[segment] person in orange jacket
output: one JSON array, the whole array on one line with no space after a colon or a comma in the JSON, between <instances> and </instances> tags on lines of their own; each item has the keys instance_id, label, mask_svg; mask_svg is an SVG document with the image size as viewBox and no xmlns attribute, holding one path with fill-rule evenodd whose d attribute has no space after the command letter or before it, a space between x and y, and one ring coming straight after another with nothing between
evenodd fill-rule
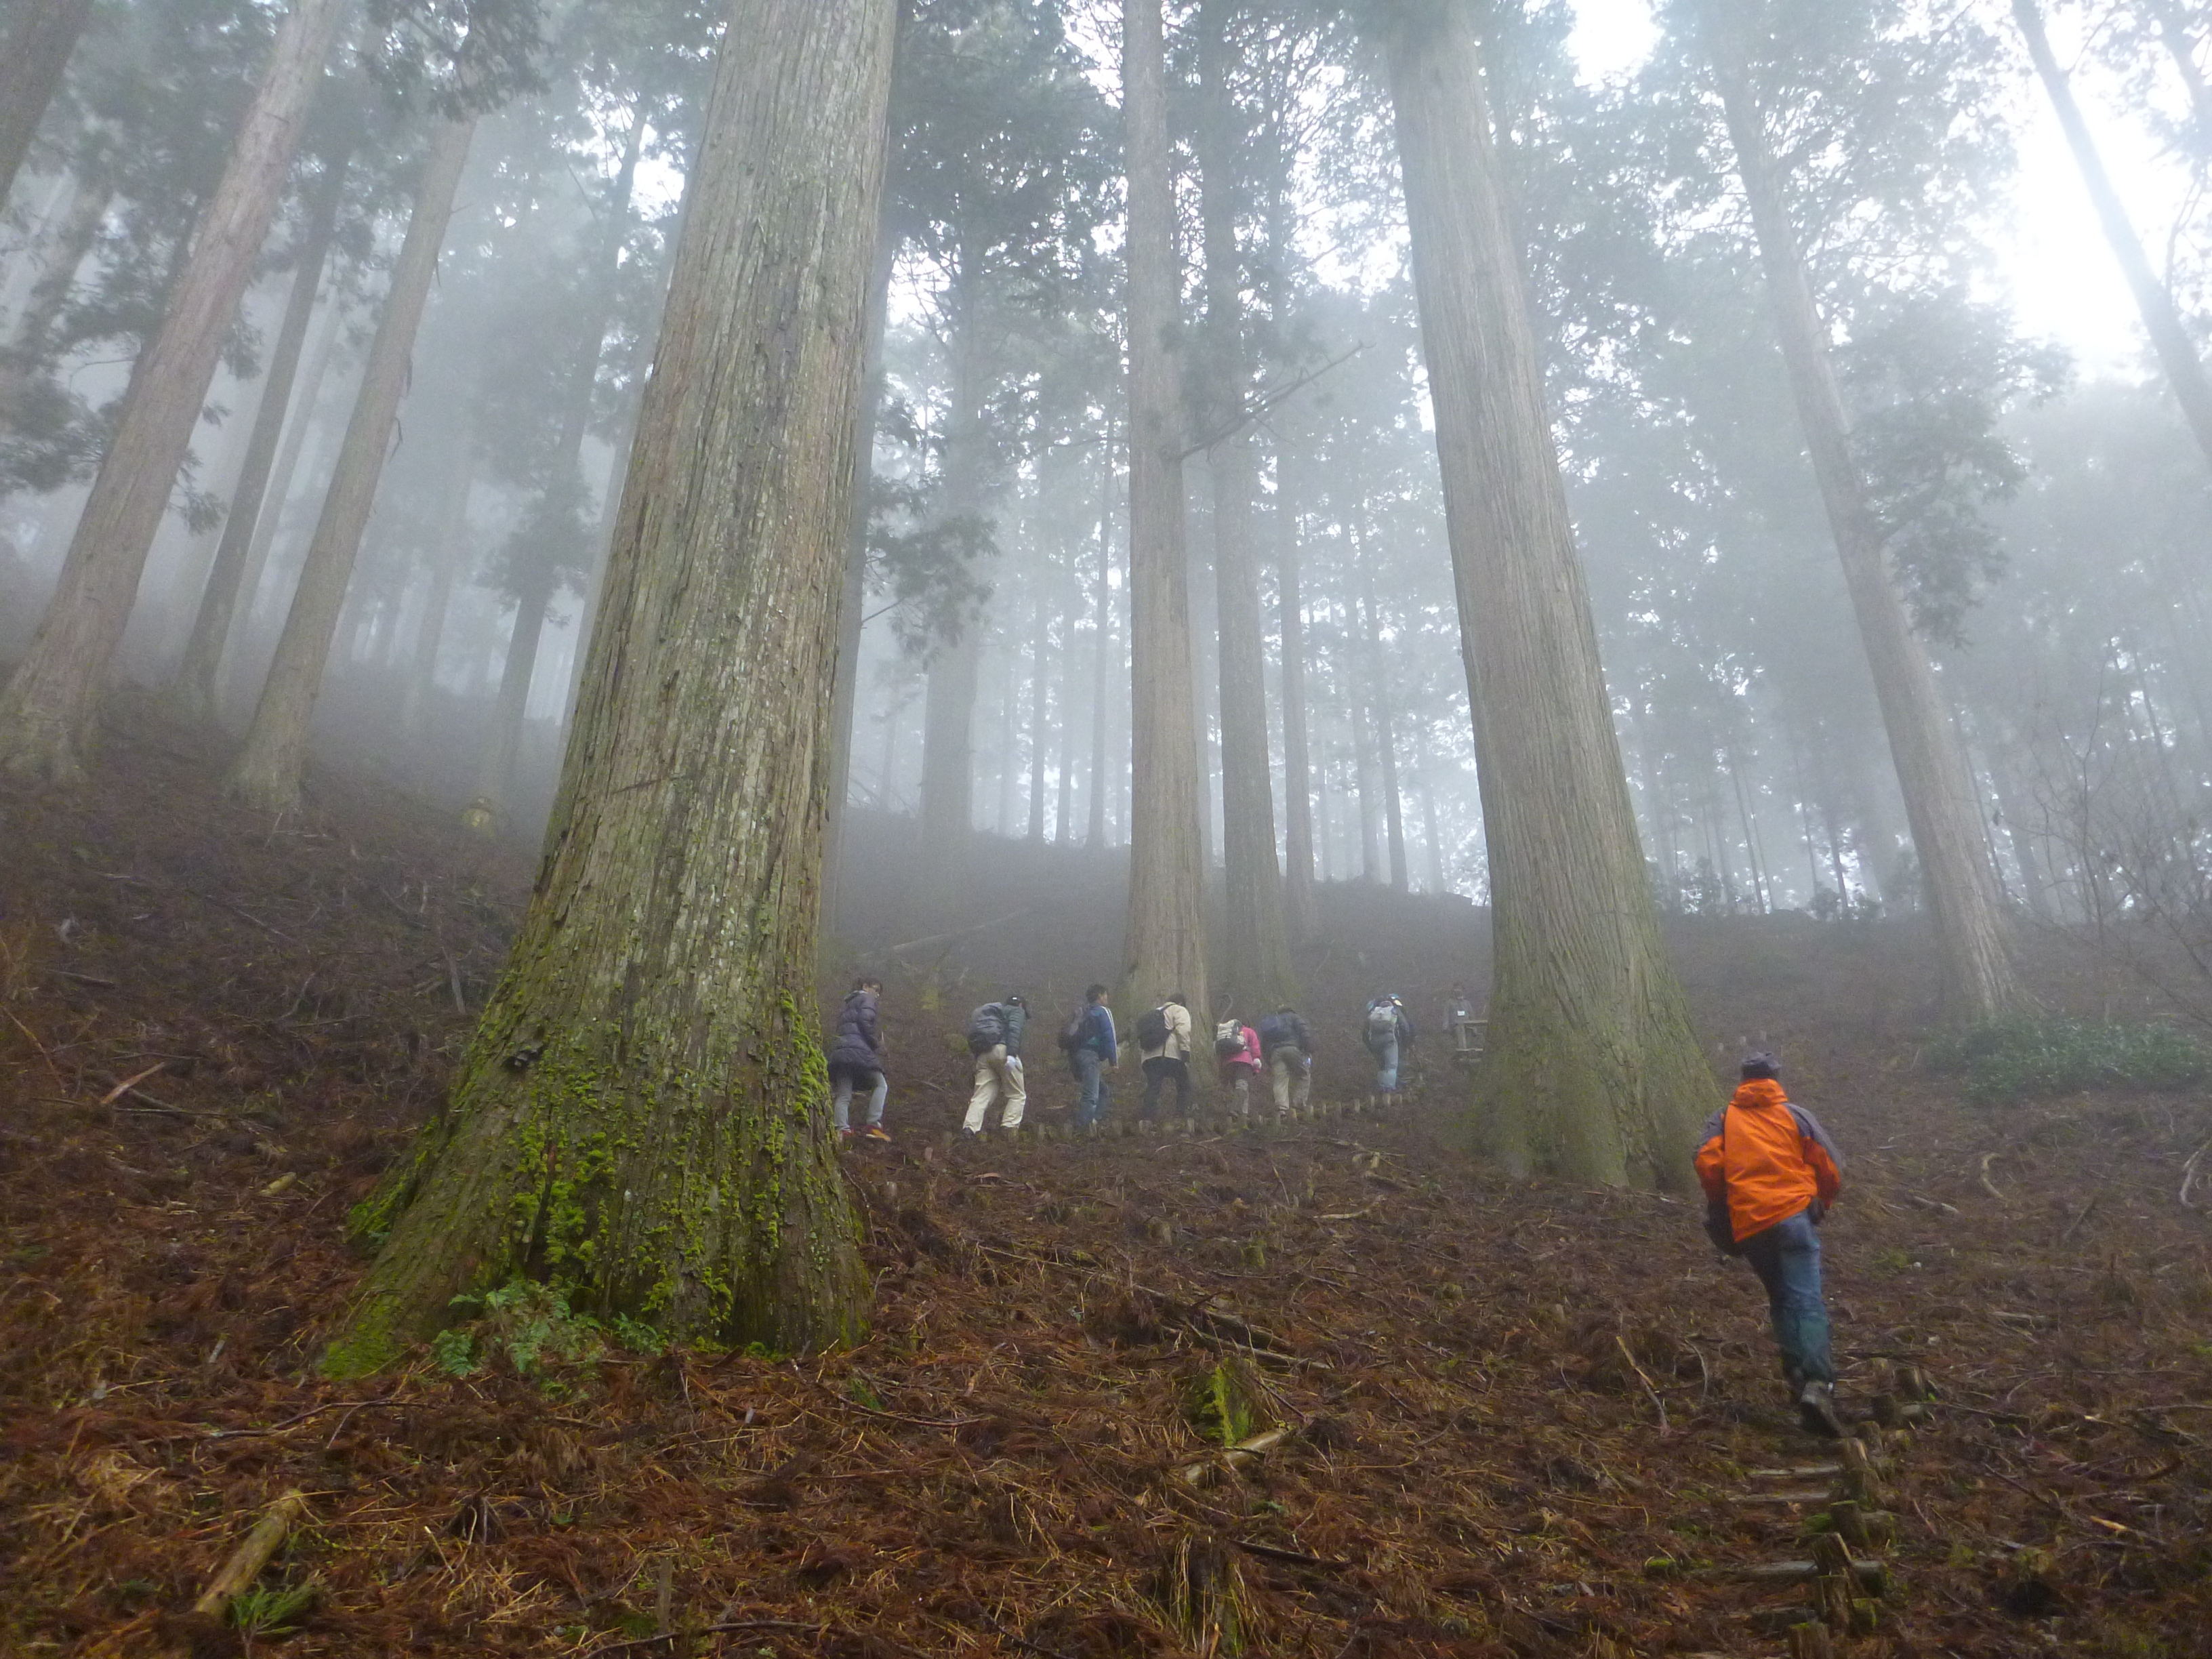
<instances>
[{"instance_id":1,"label":"person in orange jacket","mask_svg":"<svg viewBox=\"0 0 2212 1659\"><path fill-rule=\"evenodd\" d=\"M1813 1114L1789 1100L1778 1079L1778 1062L1771 1052L1747 1054L1741 1066L1741 1084L1729 1102L1708 1121L1695 1164L1708 1200L1708 1227L1717 1246L1747 1259L1768 1293L1773 1329L1792 1394L1806 1426L1814 1432L1839 1437L1843 1431L1835 1409L1829 1325L1821 1291L1819 1222L1839 1194L1841 1157Z\"/></svg>"}]
</instances>

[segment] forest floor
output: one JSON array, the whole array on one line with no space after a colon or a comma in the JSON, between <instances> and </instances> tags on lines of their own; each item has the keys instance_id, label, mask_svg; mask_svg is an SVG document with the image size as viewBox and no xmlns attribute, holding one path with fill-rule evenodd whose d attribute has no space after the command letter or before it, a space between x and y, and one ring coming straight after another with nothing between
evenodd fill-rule
<instances>
[{"instance_id":1,"label":"forest floor","mask_svg":"<svg viewBox=\"0 0 2212 1659\"><path fill-rule=\"evenodd\" d=\"M869 1339L826 1357L564 1346L578 1329L527 1298L478 1328L471 1376L431 1361L368 1386L317 1381L317 1346L359 1273L342 1221L434 1103L493 976L527 882L528 855L475 841L385 786L320 776L312 811L273 830L219 799L210 754L141 708L112 734L94 784L64 796L0 787L0 1650L12 1655L752 1654L1097 1656L1177 1653L1170 1570L1240 1582L1246 1651L1279 1656L1774 1654L1802 1593L1735 1581L1732 1566L1803 1554L1811 1509L1736 1502L1752 1468L1820 1455L1784 1409L1753 1282L1705 1243L1694 1206L1655 1195L1503 1179L1450 1149L1441 1078L1407 1110L1245 1133L942 1147L965 1073L936 1015L908 1014L890 1142L848 1157L878 1289ZM1846 1401L1864 1400L1878 1363L1910 1357L1942 1396L1896 1458L1894 1584L1860 1654L2192 1659L2212 1647L2212 1230L2177 1200L2185 1159L2212 1133L2203 1097L2098 1096L1978 1109L1917 1065L1926 974L1911 928L1746 921L1677 929L1677 951L1717 1045L1764 1033L1851 1159L1826 1250ZM306 1515L246 1610L289 1628L240 1632L184 1613L259 1512L289 1487L307 1494ZM1255 1414L1295 1431L1265 1459L1230 1472L1190 1422L1191 1389L1239 1352L1257 1378ZM2097 995L2079 969L2045 975L2054 999ZM1316 1002L1356 1001L1351 966ZM911 1009L921 993L894 974L888 1006Z\"/></svg>"}]
</instances>

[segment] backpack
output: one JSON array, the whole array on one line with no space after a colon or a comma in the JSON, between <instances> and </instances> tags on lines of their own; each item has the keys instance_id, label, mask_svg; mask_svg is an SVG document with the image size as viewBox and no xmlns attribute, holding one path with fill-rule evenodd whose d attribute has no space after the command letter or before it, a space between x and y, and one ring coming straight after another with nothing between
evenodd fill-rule
<instances>
[{"instance_id":1,"label":"backpack","mask_svg":"<svg viewBox=\"0 0 2212 1659\"><path fill-rule=\"evenodd\" d=\"M1215 1050L1217 1057L1224 1059L1243 1054L1245 1049L1242 1023L1233 1018L1220 1023L1216 1029Z\"/></svg>"},{"instance_id":2,"label":"backpack","mask_svg":"<svg viewBox=\"0 0 2212 1659\"><path fill-rule=\"evenodd\" d=\"M1170 1029L1164 1011L1165 1004L1140 1014L1135 1024L1134 1034L1140 1049L1159 1049L1164 1048L1168 1041Z\"/></svg>"},{"instance_id":3,"label":"backpack","mask_svg":"<svg viewBox=\"0 0 2212 1659\"><path fill-rule=\"evenodd\" d=\"M1395 1005L1385 1000L1370 1005L1365 1019L1366 1039L1371 1043L1396 1036L1398 1022L1398 1011Z\"/></svg>"},{"instance_id":4,"label":"backpack","mask_svg":"<svg viewBox=\"0 0 2212 1659\"><path fill-rule=\"evenodd\" d=\"M1060 1029L1058 1035L1059 1047L1066 1053L1072 1054L1083 1045L1087 1030L1090 1005L1086 1003L1076 1008Z\"/></svg>"},{"instance_id":5,"label":"backpack","mask_svg":"<svg viewBox=\"0 0 2212 1659\"><path fill-rule=\"evenodd\" d=\"M1278 1013L1266 1017L1260 1023L1257 1030L1263 1050L1271 1050L1279 1047L1295 1046L1296 1032L1288 1016Z\"/></svg>"},{"instance_id":6,"label":"backpack","mask_svg":"<svg viewBox=\"0 0 2212 1659\"><path fill-rule=\"evenodd\" d=\"M1006 1040L1006 1024L1001 1005L989 1002L971 1012L966 1034L967 1042L970 1054L981 1055Z\"/></svg>"},{"instance_id":7,"label":"backpack","mask_svg":"<svg viewBox=\"0 0 2212 1659\"><path fill-rule=\"evenodd\" d=\"M1727 1111L1723 1109L1721 1133L1723 1195L1717 1199L1708 1198L1704 1224L1707 1237L1723 1255L1740 1256L1744 1254L1744 1245L1735 1237L1729 1202L1725 1188Z\"/></svg>"}]
</instances>

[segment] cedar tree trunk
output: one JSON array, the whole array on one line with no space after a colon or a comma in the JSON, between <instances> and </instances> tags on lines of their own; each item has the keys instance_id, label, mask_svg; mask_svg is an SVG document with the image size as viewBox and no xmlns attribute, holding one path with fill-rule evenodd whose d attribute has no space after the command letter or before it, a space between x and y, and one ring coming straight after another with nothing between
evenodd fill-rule
<instances>
[{"instance_id":1,"label":"cedar tree trunk","mask_svg":"<svg viewBox=\"0 0 2212 1659\"><path fill-rule=\"evenodd\" d=\"M1182 992L1200 1013L1212 1007L1206 978L1203 848L1185 540L1175 214L1161 0L1124 0L1122 57L1127 179L1127 283L1130 418L1130 553L1133 757L1130 883L1121 992L1129 1007L1150 1006L1169 993Z\"/></svg>"},{"instance_id":2,"label":"cedar tree trunk","mask_svg":"<svg viewBox=\"0 0 2212 1659\"><path fill-rule=\"evenodd\" d=\"M2035 0L2013 0L2012 10L2075 160L2108 242L2136 301L2142 318L2175 395L2208 461L2212 461L2212 386L2169 291L2152 269L2075 101L2064 71L2055 59Z\"/></svg>"},{"instance_id":3,"label":"cedar tree trunk","mask_svg":"<svg viewBox=\"0 0 2212 1659\"><path fill-rule=\"evenodd\" d=\"M1218 975L1221 989L1255 1018L1295 994L1275 835L1265 688L1264 632L1252 523L1256 469L1250 433L1243 418L1249 367L1243 331L1242 265L1237 236L1237 117L1226 76L1231 44L1225 33L1228 9L1220 0L1207 0L1202 19L1201 68L1206 98L1199 125L1206 313L1215 416L1219 426L1237 428L1212 446L1208 456L1212 498L1218 653L1226 960Z\"/></svg>"},{"instance_id":4,"label":"cedar tree trunk","mask_svg":"<svg viewBox=\"0 0 2212 1659\"><path fill-rule=\"evenodd\" d=\"M1695 1130L1714 1087L1658 933L1545 401L1540 368L1484 98L1473 22L1459 4L1403 0L1388 40L1388 62L1407 198L1417 297L1431 392L1471 697L1493 896L1494 962L1487 1054L1475 1080L1474 1121L1479 1144L1513 1170L1538 1169L1568 1178L1686 1188Z\"/></svg>"},{"instance_id":5,"label":"cedar tree trunk","mask_svg":"<svg viewBox=\"0 0 2212 1659\"><path fill-rule=\"evenodd\" d=\"M27 155L43 115L63 81L65 68L92 11L94 0L27 0L0 47L0 205L3 205Z\"/></svg>"},{"instance_id":6,"label":"cedar tree trunk","mask_svg":"<svg viewBox=\"0 0 2212 1659\"><path fill-rule=\"evenodd\" d=\"M121 415L77 526L59 583L30 648L0 698L0 769L62 781L82 776L82 757L92 740L112 659L126 627L140 577L200 413L222 348L283 193L283 183L347 0L296 0L278 33L221 180L198 221L184 268L171 289L159 329L136 363Z\"/></svg>"},{"instance_id":7,"label":"cedar tree trunk","mask_svg":"<svg viewBox=\"0 0 2212 1659\"><path fill-rule=\"evenodd\" d=\"M228 777L229 793L261 811L281 813L297 805L316 702L356 559L379 485L399 405L407 385L413 349L473 134L475 118L441 121L418 181L415 203L324 505L245 744Z\"/></svg>"},{"instance_id":8,"label":"cedar tree trunk","mask_svg":"<svg viewBox=\"0 0 2212 1659\"><path fill-rule=\"evenodd\" d=\"M175 681L174 692L187 719L211 726L216 718L219 668L231 629L299 368L323 269L343 197L346 165L343 156L329 158L301 239L286 310L266 373L247 449Z\"/></svg>"},{"instance_id":9,"label":"cedar tree trunk","mask_svg":"<svg viewBox=\"0 0 2212 1659\"><path fill-rule=\"evenodd\" d=\"M1994 869L1982 829L1975 783L1936 674L1889 570L1881 532L1850 452L1846 416L1828 356L1826 335L1777 174L1766 153L1763 123L1740 59L1722 35L1717 40L1717 73L1793 393L1870 668L1938 935L1946 1000L1957 1015L1986 1020L2016 1008L2022 1002Z\"/></svg>"},{"instance_id":10,"label":"cedar tree trunk","mask_svg":"<svg viewBox=\"0 0 2212 1659\"><path fill-rule=\"evenodd\" d=\"M1277 447L1277 579L1279 593L1281 714L1284 738L1286 878L1285 893L1286 924L1291 939L1310 941L1316 933L1313 776L1310 752L1301 562L1303 453L1294 439L1284 436Z\"/></svg>"},{"instance_id":11,"label":"cedar tree trunk","mask_svg":"<svg viewBox=\"0 0 2212 1659\"><path fill-rule=\"evenodd\" d=\"M870 265L883 181L895 0L734 0L695 166L653 375L645 394L576 718L533 899L445 1110L356 1224L391 1231L324 1365L337 1376L376 1370L447 1321L453 1296L522 1273L562 1284L582 1310L650 1320L678 1337L798 1350L856 1335L869 1286L831 1141L813 976L838 602L847 545Z\"/></svg>"}]
</instances>

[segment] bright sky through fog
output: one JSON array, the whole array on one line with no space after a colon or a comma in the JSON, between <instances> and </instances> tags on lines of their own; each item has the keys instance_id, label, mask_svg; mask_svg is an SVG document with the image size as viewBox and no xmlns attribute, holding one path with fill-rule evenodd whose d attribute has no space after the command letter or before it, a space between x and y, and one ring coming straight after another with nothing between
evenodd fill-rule
<instances>
[{"instance_id":1,"label":"bright sky through fog","mask_svg":"<svg viewBox=\"0 0 2212 1659\"><path fill-rule=\"evenodd\" d=\"M2052 339L2072 351L2083 379L2109 373L2132 376L2144 342L2132 300L2118 273L2039 84L2024 79L2019 89L2018 161L2014 216L1991 237L2021 325L2033 337ZM2166 229L2187 186L2179 169L2161 161L2144 127L2105 98L2094 78L2077 75L2075 83L2111 172L2154 260L2161 258ZM1650 52L1656 35L1647 0L1572 0L1578 21L1570 43L1586 79L1597 80L1634 70ZM2071 62L2072 52L2056 17L2051 28L2062 61Z\"/></svg>"}]
</instances>

